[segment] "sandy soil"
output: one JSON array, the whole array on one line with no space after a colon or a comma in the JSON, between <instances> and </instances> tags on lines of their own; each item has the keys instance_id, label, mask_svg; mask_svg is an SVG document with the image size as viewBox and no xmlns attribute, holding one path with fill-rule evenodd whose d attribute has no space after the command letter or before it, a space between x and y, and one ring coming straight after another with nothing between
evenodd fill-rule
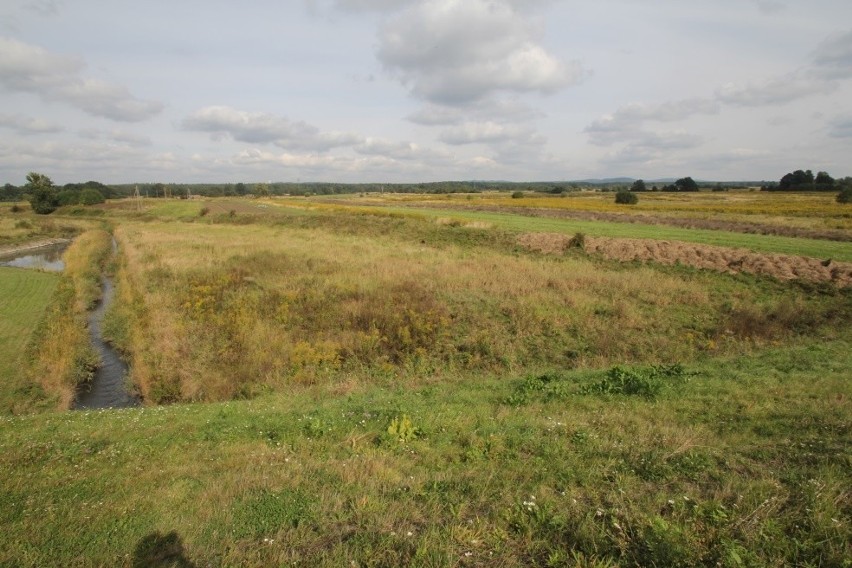
<instances>
[{"instance_id":1,"label":"sandy soil","mask_svg":"<svg viewBox=\"0 0 852 568\"><path fill-rule=\"evenodd\" d=\"M799 279L814 282L832 282L842 287L852 285L852 263L837 262L829 259L822 260L805 257L770 253L758 253L745 249L731 248L674 241L600 237L586 237L584 249L589 253L620 261L651 261L670 265L678 263L700 268L729 273L744 272L775 277L781 280ZM556 233L527 233L519 237L518 242L524 247L545 253L562 254L569 246L570 236Z\"/></svg>"}]
</instances>

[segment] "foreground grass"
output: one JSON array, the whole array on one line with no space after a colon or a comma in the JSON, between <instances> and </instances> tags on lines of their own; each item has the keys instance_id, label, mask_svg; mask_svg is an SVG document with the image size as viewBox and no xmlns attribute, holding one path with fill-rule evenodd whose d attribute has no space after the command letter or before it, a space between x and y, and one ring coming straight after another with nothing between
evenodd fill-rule
<instances>
[{"instance_id":1,"label":"foreground grass","mask_svg":"<svg viewBox=\"0 0 852 568\"><path fill-rule=\"evenodd\" d=\"M60 278L58 274L15 268L0 267L0 412L5 413L22 411L44 396L37 385L32 384L24 371L26 358L25 351L29 339L48 306Z\"/></svg>"},{"instance_id":2,"label":"foreground grass","mask_svg":"<svg viewBox=\"0 0 852 568\"><path fill-rule=\"evenodd\" d=\"M0 543L0 564L20 566L146 565L158 557L207 565L394 566L847 566L850 548L852 420L849 407L852 354L848 341L809 342L787 349L767 350L754 357L710 361L659 380L656 390L616 395L602 371L558 372L540 376L461 375L456 382L426 376L387 386L301 388L244 402L19 417L0 420L0 517L5 531Z\"/></svg>"}]
</instances>

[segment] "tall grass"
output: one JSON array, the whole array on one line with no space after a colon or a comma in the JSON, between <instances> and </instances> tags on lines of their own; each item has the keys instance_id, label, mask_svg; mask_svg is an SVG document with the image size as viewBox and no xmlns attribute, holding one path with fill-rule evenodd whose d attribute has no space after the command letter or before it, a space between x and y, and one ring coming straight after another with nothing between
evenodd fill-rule
<instances>
[{"instance_id":1,"label":"tall grass","mask_svg":"<svg viewBox=\"0 0 852 568\"><path fill-rule=\"evenodd\" d=\"M798 332L830 332L831 323L849 313L849 298L828 290L807 299L791 288L739 279L676 268L630 267L588 259L578 251L557 259L521 251L498 230L446 225L397 216L338 213L269 224L125 223L117 233L124 249L112 335L131 359L133 378L149 402L243 398L297 384L347 380L374 382L413 380L425 374L451 375L459 371L484 370L510 371L556 365L582 369L623 362L677 362L717 353L733 353L765 341L785 340L798 330L740 334L730 321L738 307L760 302L799 302L803 311L817 314L800 325Z\"/></svg>"}]
</instances>

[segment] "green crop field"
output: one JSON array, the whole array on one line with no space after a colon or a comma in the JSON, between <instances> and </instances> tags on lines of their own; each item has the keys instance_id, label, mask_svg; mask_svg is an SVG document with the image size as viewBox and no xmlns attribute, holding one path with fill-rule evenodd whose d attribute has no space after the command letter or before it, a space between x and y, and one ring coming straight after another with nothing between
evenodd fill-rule
<instances>
[{"instance_id":1,"label":"green crop field","mask_svg":"<svg viewBox=\"0 0 852 568\"><path fill-rule=\"evenodd\" d=\"M576 245L545 253L519 244L520 234L556 233L664 239L842 259L852 258L849 242L602 221L544 218L510 212L410 207L412 199L368 205L354 198L146 200L106 203L91 220L77 211L74 222L85 229L65 255L69 270L62 276L0 269L4 377L31 377L32 383L6 382L0 426L0 566L573 566L825 566L848 567L852 540L852 382L852 287L844 280L778 279L753 273L608 259ZM75 385L91 370L84 315L97 293L102 271L115 282L115 295L104 322L104 334L123 354L145 406L123 410L67 411ZM43 398L60 404L34 409L30 389L44 389ZM58 226L69 221L62 209L50 217ZM33 358L21 359L24 345L32 345ZM32 332L48 304L41 331ZM119 252L111 259L111 235Z\"/></svg>"}]
</instances>

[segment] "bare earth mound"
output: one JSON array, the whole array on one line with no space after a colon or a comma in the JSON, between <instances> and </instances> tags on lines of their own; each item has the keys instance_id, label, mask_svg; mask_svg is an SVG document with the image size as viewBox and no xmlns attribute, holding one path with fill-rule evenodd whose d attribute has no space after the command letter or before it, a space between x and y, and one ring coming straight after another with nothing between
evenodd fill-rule
<instances>
[{"instance_id":1,"label":"bare earth mound","mask_svg":"<svg viewBox=\"0 0 852 568\"><path fill-rule=\"evenodd\" d=\"M730 273L744 272L770 276L783 280L798 279L815 282L832 282L842 287L852 285L852 263L828 261L798 256L755 252L745 249L731 248L674 241L600 237L586 237L584 247L587 252L600 255L608 259L623 261L652 261L670 265L678 263L700 268ZM520 236L517 242L526 248L546 253L560 254L569 247L570 236L556 233L528 233Z\"/></svg>"}]
</instances>

